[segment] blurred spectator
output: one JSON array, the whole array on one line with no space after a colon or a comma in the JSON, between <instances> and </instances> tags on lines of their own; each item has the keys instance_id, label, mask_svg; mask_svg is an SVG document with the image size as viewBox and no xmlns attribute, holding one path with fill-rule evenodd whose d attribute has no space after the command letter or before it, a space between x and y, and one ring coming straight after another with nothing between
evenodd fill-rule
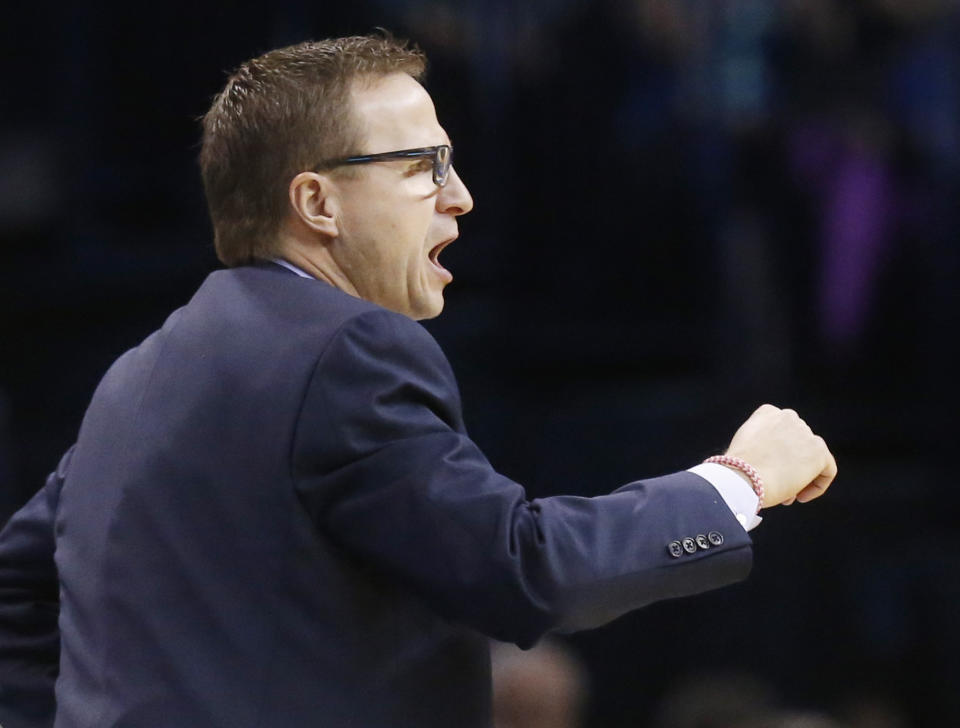
<instances>
[{"instance_id":1,"label":"blurred spectator","mask_svg":"<svg viewBox=\"0 0 960 728\"><path fill-rule=\"evenodd\" d=\"M755 720L729 725L722 728L851 728L823 714L812 712L783 712L767 715Z\"/></svg>"},{"instance_id":2,"label":"blurred spectator","mask_svg":"<svg viewBox=\"0 0 960 728\"><path fill-rule=\"evenodd\" d=\"M897 706L891 697L872 692L861 692L849 696L841 702L840 714L850 728L909 728L910 724L904 714L903 710Z\"/></svg>"},{"instance_id":3,"label":"blurred spectator","mask_svg":"<svg viewBox=\"0 0 960 728\"><path fill-rule=\"evenodd\" d=\"M560 642L555 640L544 640L530 650L524 651L510 644L492 643L493 708L495 728L579 728L589 691L585 668L574 654Z\"/></svg>"},{"instance_id":4,"label":"blurred spectator","mask_svg":"<svg viewBox=\"0 0 960 728\"><path fill-rule=\"evenodd\" d=\"M929 187L930 181L951 169L955 188L957 161L960 156L960 107L955 83L949 80L957 71L956 5L935 0L914 3L897 0L874 0L854 4L819 0L785 3L785 16L770 39L779 96L778 123L783 130L786 159L801 197L805 197L815 218L809 235L817 241L818 270L810 298L818 311L821 340L847 359L863 354L866 333L876 326L884 286L913 272L915 264L892 272L889 267L904 257L899 250L908 245L913 262L942 254L937 249L951 211ZM891 321L884 322L889 335Z\"/></svg>"},{"instance_id":5,"label":"blurred spectator","mask_svg":"<svg viewBox=\"0 0 960 728\"><path fill-rule=\"evenodd\" d=\"M765 719L773 713L778 698L772 686L753 676L744 674L701 674L682 681L666 694L655 714L652 728L729 728L752 727L755 721Z\"/></svg>"},{"instance_id":6,"label":"blurred spectator","mask_svg":"<svg viewBox=\"0 0 960 728\"><path fill-rule=\"evenodd\" d=\"M780 707L780 700L773 687L760 679L746 674L704 674L689 678L676 686L663 698L651 728L866 728L867 724L845 724L823 713L803 710L791 710ZM903 728L901 723L879 722L869 728ZM888 714L877 712L874 716L878 718Z\"/></svg>"}]
</instances>

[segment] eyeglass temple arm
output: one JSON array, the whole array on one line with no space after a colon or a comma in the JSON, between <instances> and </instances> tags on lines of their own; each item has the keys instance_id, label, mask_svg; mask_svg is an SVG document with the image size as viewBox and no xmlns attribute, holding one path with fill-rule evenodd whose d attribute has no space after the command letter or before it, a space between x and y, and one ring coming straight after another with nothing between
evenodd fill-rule
<instances>
[{"instance_id":1,"label":"eyeglass temple arm","mask_svg":"<svg viewBox=\"0 0 960 728\"><path fill-rule=\"evenodd\" d=\"M430 148L424 148L407 150L355 156L344 159L341 163L357 163L380 159L401 158L426 157L437 156L438 148L432 147Z\"/></svg>"}]
</instances>

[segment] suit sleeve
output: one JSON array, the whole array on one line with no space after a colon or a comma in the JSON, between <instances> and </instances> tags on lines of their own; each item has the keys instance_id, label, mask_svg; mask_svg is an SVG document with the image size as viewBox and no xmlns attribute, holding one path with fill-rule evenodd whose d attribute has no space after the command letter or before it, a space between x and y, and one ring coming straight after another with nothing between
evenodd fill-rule
<instances>
[{"instance_id":1,"label":"suit sleeve","mask_svg":"<svg viewBox=\"0 0 960 728\"><path fill-rule=\"evenodd\" d=\"M527 500L523 487L496 472L464 430L455 379L438 345L419 324L392 313L378 311L361 315L343 326L320 358L303 402L294 447L294 477L300 497L318 529L350 554L415 590L442 616L468 625L492 637L529 647L548 630L570 631L598 626L628 611L657 600L696 593L744 579L751 566L750 539L712 486L689 471L631 483L608 495L591 498L564 496ZM710 533L721 542L678 556L669 549L671 542Z\"/></svg>"},{"instance_id":2,"label":"suit sleeve","mask_svg":"<svg viewBox=\"0 0 960 728\"><path fill-rule=\"evenodd\" d=\"M44 485L23 508L14 514L0 533L0 724L7 728L35 728L52 725L55 711L54 685L59 669L60 636L58 627L59 605L59 583L54 558L55 545L54 522L60 492L72 452L71 447Z\"/></svg>"}]
</instances>

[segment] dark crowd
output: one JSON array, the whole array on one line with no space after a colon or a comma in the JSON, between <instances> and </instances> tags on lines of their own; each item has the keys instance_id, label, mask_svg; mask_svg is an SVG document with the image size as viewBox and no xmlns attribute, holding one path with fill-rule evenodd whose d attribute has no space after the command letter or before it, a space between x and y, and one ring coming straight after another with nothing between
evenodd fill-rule
<instances>
[{"instance_id":1,"label":"dark crowd","mask_svg":"<svg viewBox=\"0 0 960 728\"><path fill-rule=\"evenodd\" d=\"M756 531L753 576L744 584L687 600L659 603L598 630L544 646L546 657L496 647L495 666L518 670L533 659L529 695L522 676L499 681L527 708L501 708L500 726L563 725L560 718L537 718L538 688L567 697L569 726L664 728L913 728L960 725L960 505L954 447L960 390L956 350L960 250L960 6L952 0L368 0L230 4L175 1L161 4L91 3L18 4L0 26L5 68L0 111L0 523L27 500L72 441L95 383L114 359L157 327L217 265L196 164L200 117L233 66L268 49L304 40L387 28L418 43L431 59L426 82L456 149L456 165L477 203L443 261L455 276L442 317L426 323L454 365L471 434L499 470L526 486L531 497L560 493L596 495L633 479L686 468L721 450L738 423L764 401L797 409L830 444L840 471L828 498L769 512Z\"/></svg>"}]
</instances>

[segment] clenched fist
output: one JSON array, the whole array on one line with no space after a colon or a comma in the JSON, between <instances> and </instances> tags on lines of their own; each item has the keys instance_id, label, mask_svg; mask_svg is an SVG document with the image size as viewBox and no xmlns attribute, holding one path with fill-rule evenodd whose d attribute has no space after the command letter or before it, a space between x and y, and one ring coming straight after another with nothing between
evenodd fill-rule
<instances>
[{"instance_id":1,"label":"clenched fist","mask_svg":"<svg viewBox=\"0 0 960 728\"><path fill-rule=\"evenodd\" d=\"M780 409L765 403L758 408L734 435L726 454L743 459L758 471L764 483L765 492L764 507L791 503L795 500L807 503L823 494L837 475L837 465L824 440L815 434L793 409Z\"/></svg>"}]
</instances>

